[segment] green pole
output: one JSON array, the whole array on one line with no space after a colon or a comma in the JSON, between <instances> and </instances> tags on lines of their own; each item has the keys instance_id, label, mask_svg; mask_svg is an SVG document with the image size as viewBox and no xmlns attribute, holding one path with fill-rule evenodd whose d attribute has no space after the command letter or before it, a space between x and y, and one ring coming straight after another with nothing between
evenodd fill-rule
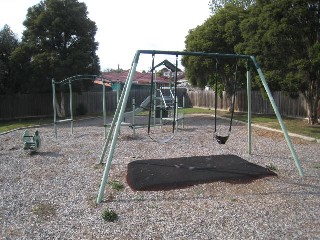
<instances>
[{"instance_id":1,"label":"green pole","mask_svg":"<svg viewBox=\"0 0 320 240\"><path fill-rule=\"evenodd\" d=\"M185 110L185 97L183 94L183 100L182 115L182 128L184 128L184 124Z\"/></svg>"},{"instance_id":2,"label":"green pole","mask_svg":"<svg viewBox=\"0 0 320 240\"><path fill-rule=\"evenodd\" d=\"M106 126L107 128L106 123L106 96L105 85L105 81L106 80L102 79L103 91L103 110L104 126L104 138L106 138Z\"/></svg>"},{"instance_id":3,"label":"green pole","mask_svg":"<svg viewBox=\"0 0 320 240\"><path fill-rule=\"evenodd\" d=\"M121 95L121 96L117 109L121 106L119 112L119 116L118 114L116 125L113 136L108 156L103 175L98 195L96 202L99 203L102 201L106 185L108 176L110 169L111 163L116 145L120 129L121 123L126 106L134 76L138 62L138 61L140 53L139 50L136 54L134 59L132 68L126 82L126 87Z\"/></svg>"},{"instance_id":4,"label":"green pole","mask_svg":"<svg viewBox=\"0 0 320 240\"><path fill-rule=\"evenodd\" d=\"M110 126L109 129L107 137L104 144L102 153L100 159L99 163L102 164L104 159L107 148L111 139L111 137L113 133L116 123L117 122L120 110L120 106L121 105L117 104L117 107L114 115ZM122 93L119 101L122 102L123 100L124 95L122 91ZM126 81L124 88L126 88L127 83Z\"/></svg>"},{"instance_id":5,"label":"green pole","mask_svg":"<svg viewBox=\"0 0 320 240\"><path fill-rule=\"evenodd\" d=\"M155 75L154 80L155 78L154 85L154 97L153 100L154 98L153 106L154 104L153 113L153 126L155 129L156 123L156 111L157 95L157 90L156 75L156 70L154 73ZM161 112L161 109L160 110Z\"/></svg>"},{"instance_id":6,"label":"green pole","mask_svg":"<svg viewBox=\"0 0 320 240\"><path fill-rule=\"evenodd\" d=\"M72 101L72 97L73 99L72 94L72 87L71 80L69 80L69 96L70 94L69 98L70 110L71 126L71 134L73 134L73 111L72 104L73 106Z\"/></svg>"},{"instance_id":7,"label":"green pole","mask_svg":"<svg viewBox=\"0 0 320 240\"><path fill-rule=\"evenodd\" d=\"M53 122L54 128L55 138L57 138L57 133L56 118L56 98L55 83L54 79L52 79L52 83L53 99L53 111L54 113L53 118Z\"/></svg>"},{"instance_id":8,"label":"green pole","mask_svg":"<svg viewBox=\"0 0 320 240\"><path fill-rule=\"evenodd\" d=\"M251 79L250 66L248 61L247 63L247 95L248 113L248 150L248 154L252 154L252 125L251 127L252 121L252 107L251 100L252 102L251 89Z\"/></svg>"},{"instance_id":9,"label":"green pole","mask_svg":"<svg viewBox=\"0 0 320 240\"><path fill-rule=\"evenodd\" d=\"M135 98L133 98L132 101L132 124L133 136L135 139Z\"/></svg>"},{"instance_id":10,"label":"green pole","mask_svg":"<svg viewBox=\"0 0 320 240\"><path fill-rule=\"evenodd\" d=\"M176 114L175 112L176 119L173 119L176 121L175 125L176 123L176 127L175 131L178 131L178 123L179 119L178 114L178 97L175 98Z\"/></svg>"},{"instance_id":11,"label":"green pole","mask_svg":"<svg viewBox=\"0 0 320 240\"><path fill-rule=\"evenodd\" d=\"M251 58L254 64L259 75L265 90L267 94L273 108L278 120L285 138L287 142L289 148L291 152L295 162L295 164L299 172L300 176L304 176L303 170L302 169L296 152L292 144L285 125L280 114L273 97L271 92L268 86L265 78L254 56L249 57Z\"/></svg>"},{"instance_id":12,"label":"green pole","mask_svg":"<svg viewBox=\"0 0 320 240\"><path fill-rule=\"evenodd\" d=\"M159 119L160 129L162 129L163 121L163 103L164 102L160 101L160 106L159 104L160 109L159 114L160 112L159 116Z\"/></svg>"},{"instance_id":13,"label":"green pole","mask_svg":"<svg viewBox=\"0 0 320 240\"><path fill-rule=\"evenodd\" d=\"M117 85L117 89L116 93L118 94L116 94L117 100L117 105L119 102L120 88L121 84L120 86L120 82L118 82Z\"/></svg>"}]
</instances>

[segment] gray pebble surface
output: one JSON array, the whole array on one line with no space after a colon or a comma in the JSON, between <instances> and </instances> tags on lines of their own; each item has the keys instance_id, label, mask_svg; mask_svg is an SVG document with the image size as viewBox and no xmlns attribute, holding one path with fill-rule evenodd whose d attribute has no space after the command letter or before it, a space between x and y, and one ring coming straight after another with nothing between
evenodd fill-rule
<instances>
[{"instance_id":1,"label":"gray pebble surface","mask_svg":"<svg viewBox=\"0 0 320 240\"><path fill-rule=\"evenodd\" d=\"M297 138L291 138L306 176L300 177L289 149L282 134L253 128L252 143L253 151L251 155L247 154L247 127L239 123L234 124L228 143L221 146L213 140L214 120L210 115L187 115L185 121L185 129L180 128L172 140L164 145L153 141L148 137L146 128L136 130L136 137L132 138L132 130L126 126L122 126L109 175L109 181L119 181L124 185L124 189L117 191L108 183L102 204L95 203L105 165L98 165L104 142L103 120L99 118L74 122L74 134L70 135L70 126L66 123L58 124L58 137L56 140L52 125L30 128L31 133L39 129L42 142L42 146L38 154L31 154L23 149L22 135L23 129L0 135L0 240L5 239L320 239L320 144ZM126 181L127 164L133 160L145 159L216 155L220 154L235 154L253 163L263 166L275 166L278 176L262 178L251 182L238 184L223 182L201 184L186 188L167 191L132 191ZM119 218L114 222L106 222L101 215L107 208L116 212ZM229 123L219 120L220 125Z\"/></svg>"}]
</instances>

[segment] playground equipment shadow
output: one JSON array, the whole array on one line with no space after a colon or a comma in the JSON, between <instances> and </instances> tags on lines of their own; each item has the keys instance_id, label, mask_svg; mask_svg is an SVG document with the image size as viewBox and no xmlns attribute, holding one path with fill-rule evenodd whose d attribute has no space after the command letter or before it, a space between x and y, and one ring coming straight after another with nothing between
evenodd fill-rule
<instances>
[{"instance_id":1,"label":"playground equipment shadow","mask_svg":"<svg viewBox=\"0 0 320 240\"><path fill-rule=\"evenodd\" d=\"M156 191L177 189L199 184L217 181L235 182L239 183L243 182L247 183L256 179L268 176L274 176L278 175L267 168L251 163L236 155L212 155L210 156L198 156L162 159L137 160L129 163L127 173L127 184L134 190L146 191L154 190Z\"/></svg>"}]
</instances>

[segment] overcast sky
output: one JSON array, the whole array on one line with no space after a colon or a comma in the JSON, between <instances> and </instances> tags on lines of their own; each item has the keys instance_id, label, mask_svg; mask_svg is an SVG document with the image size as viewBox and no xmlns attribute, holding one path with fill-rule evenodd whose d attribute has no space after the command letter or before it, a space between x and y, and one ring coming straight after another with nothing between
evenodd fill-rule
<instances>
[{"instance_id":1,"label":"overcast sky","mask_svg":"<svg viewBox=\"0 0 320 240\"><path fill-rule=\"evenodd\" d=\"M100 59L101 69L111 68L116 69L119 63L121 69L129 69L131 65L135 52L139 49L152 50L163 50L182 51L185 47L184 41L188 31L203 23L209 17L210 13L208 6L208 0L164 0L160 1L146 0L79 0L79 2L85 2L87 6L89 14L89 18L95 22L98 28L95 41L99 42L99 48L97 53ZM22 22L25 20L28 8L40 2L39 0L0 0L0 29L7 23L20 39L24 29ZM138 70L148 70L151 65L151 55L145 55L140 58ZM156 56L155 65L165 59L174 63L174 57Z\"/></svg>"}]
</instances>

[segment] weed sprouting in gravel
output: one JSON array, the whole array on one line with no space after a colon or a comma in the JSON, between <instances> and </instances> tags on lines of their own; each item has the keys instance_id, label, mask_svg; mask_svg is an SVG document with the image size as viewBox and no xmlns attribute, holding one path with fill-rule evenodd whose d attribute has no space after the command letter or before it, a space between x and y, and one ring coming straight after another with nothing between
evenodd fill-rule
<instances>
[{"instance_id":1,"label":"weed sprouting in gravel","mask_svg":"<svg viewBox=\"0 0 320 240\"><path fill-rule=\"evenodd\" d=\"M97 164L96 164L92 167L95 169L103 169L105 165L104 163L99 163Z\"/></svg>"},{"instance_id":2,"label":"weed sprouting in gravel","mask_svg":"<svg viewBox=\"0 0 320 240\"><path fill-rule=\"evenodd\" d=\"M118 219L118 215L112 210L108 209L105 209L103 212L102 216L105 221L109 222L113 222L117 220Z\"/></svg>"},{"instance_id":3,"label":"weed sprouting in gravel","mask_svg":"<svg viewBox=\"0 0 320 240\"><path fill-rule=\"evenodd\" d=\"M124 189L124 185L119 181L115 180L114 181L110 181L109 183L111 186L111 188L117 191L120 191Z\"/></svg>"},{"instance_id":4,"label":"weed sprouting in gravel","mask_svg":"<svg viewBox=\"0 0 320 240\"><path fill-rule=\"evenodd\" d=\"M40 203L32 208L32 212L36 215L41 219L43 220L47 220L50 217L55 215L56 213L56 206L52 204L48 203Z\"/></svg>"},{"instance_id":5,"label":"weed sprouting in gravel","mask_svg":"<svg viewBox=\"0 0 320 240\"><path fill-rule=\"evenodd\" d=\"M274 164L270 163L271 164L267 164L265 165L267 169L269 169L271 171L277 172L278 170L278 169Z\"/></svg>"},{"instance_id":6,"label":"weed sprouting in gravel","mask_svg":"<svg viewBox=\"0 0 320 240\"><path fill-rule=\"evenodd\" d=\"M320 169L320 162L319 164L315 164L313 167L317 169Z\"/></svg>"}]
</instances>

